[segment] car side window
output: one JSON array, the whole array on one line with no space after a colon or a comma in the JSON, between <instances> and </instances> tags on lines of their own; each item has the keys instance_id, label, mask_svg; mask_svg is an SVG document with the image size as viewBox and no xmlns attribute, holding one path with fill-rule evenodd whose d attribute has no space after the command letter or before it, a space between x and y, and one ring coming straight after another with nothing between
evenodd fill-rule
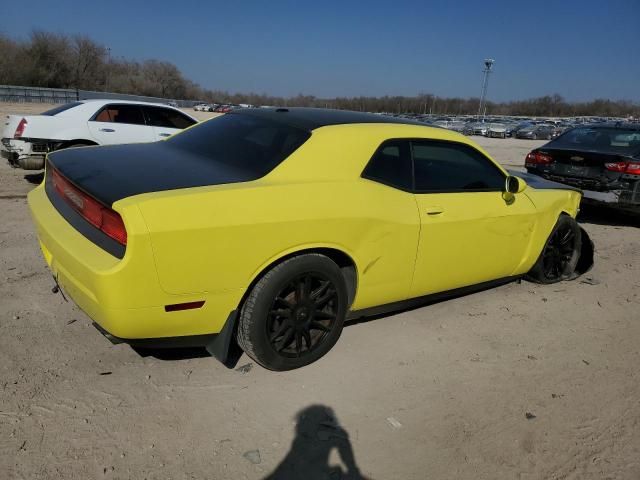
<instances>
[{"instance_id":1,"label":"car side window","mask_svg":"<svg viewBox=\"0 0 640 480\"><path fill-rule=\"evenodd\" d=\"M178 111L171 109L159 107L143 107L147 116L148 122L151 126L179 129L184 129L196 123L195 121Z\"/></svg>"},{"instance_id":2,"label":"car side window","mask_svg":"<svg viewBox=\"0 0 640 480\"><path fill-rule=\"evenodd\" d=\"M107 122L140 125L145 125L145 119L141 108L137 105L107 105L94 116L93 120L100 122Z\"/></svg>"},{"instance_id":3,"label":"car side window","mask_svg":"<svg viewBox=\"0 0 640 480\"><path fill-rule=\"evenodd\" d=\"M448 142L414 141L412 147L415 181L415 189L417 193L440 192L485 191L503 191L506 176L480 152L469 146L457 143Z\"/></svg>"},{"instance_id":4,"label":"car side window","mask_svg":"<svg viewBox=\"0 0 640 480\"><path fill-rule=\"evenodd\" d=\"M362 173L362 177L396 188L409 191L412 189L412 174L410 150L410 142L399 140L397 141L389 141L382 144L374 154Z\"/></svg>"}]
</instances>

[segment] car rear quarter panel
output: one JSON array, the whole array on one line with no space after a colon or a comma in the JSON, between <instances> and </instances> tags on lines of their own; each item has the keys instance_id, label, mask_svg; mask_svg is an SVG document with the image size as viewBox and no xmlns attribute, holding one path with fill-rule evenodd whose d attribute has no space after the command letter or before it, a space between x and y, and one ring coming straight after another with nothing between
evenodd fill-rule
<instances>
[{"instance_id":1,"label":"car rear quarter panel","mask_svg":"<svg viewBox=\"0 0 640 480\"><path fill-rule=\"evenodd\" d=\"M74 117L69 118L54 116L26 116L27 125L22 136L24 138L55 140L67 141L72 140L80 140L95 141L88 130L87 123ZM14 136L12 131L9 138Z\"/></svg>"},{"instance_id":2,"label":"car rear quarter panel","mask_svg":"<svg viewBox=\"0 0 640 480\"><path fill-rule=\"evenodd\" d=\"M245 290L262 271L280 258L299 251L317 248L332 248L342 251L354 261L358 276L358 287L354 309L400 299L407 294L411 281L419 229L418 211L412 195L364 180L350 182L325 182L309 184L269 185L256 184L251 187L203 188L178 197L165 196L141 202L139 206L151 235L152 246L160 283L167 292L177 294L200 292L216 293L231 290Z\"/></svg>"}]
</instances>

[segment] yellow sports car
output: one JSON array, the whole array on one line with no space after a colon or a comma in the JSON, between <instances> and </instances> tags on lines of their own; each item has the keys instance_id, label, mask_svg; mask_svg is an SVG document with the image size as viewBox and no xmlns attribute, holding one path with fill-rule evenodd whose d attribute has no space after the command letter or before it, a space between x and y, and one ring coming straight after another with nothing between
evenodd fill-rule
<instances>
[{"instance_id":1,"label":"yellow sports car","mask_svg":"<svg viewBox=\"0 0 640 480\"><path fill-rule=\"evenodd\" d=\"M339 339L345 318L395 309L411 303L457 294L524 277L547 284L576 276L591 266L591 242L575 221L582 195L578 190L533 177L512 176L465 136L414 122L377 115L330 109L242 109L193 127L158 143L78 148L49 154L44 182L28 195L43 254L58 284L110 337L138 345L202 345L224 362L234 341L254 360L268 369L287 370L307 365L325 355Z\"/></svg>"}]
</instances>

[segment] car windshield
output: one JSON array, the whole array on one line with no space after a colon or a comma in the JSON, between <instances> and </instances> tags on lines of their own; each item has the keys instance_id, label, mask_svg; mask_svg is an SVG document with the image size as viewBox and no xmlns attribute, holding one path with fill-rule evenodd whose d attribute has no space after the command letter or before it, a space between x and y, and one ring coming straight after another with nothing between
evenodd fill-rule
<instances>
[{"instance_id":1,"label":"car windshield","mask_svg":"<svg viewBox=\"0 0 640 480\"><path fill-rule=\"evenodd\" d=\"M629 154L640 153L640 130L617 128L599 128L579 127L568 131L552 142L549 146L556 148L583 150L604 151L622 154Z\"/></svg>"},{"instance_id":2,"label":"car windshield","mask_svg":"<svg viewBox=\"0 0 640 480\"><path fill-rule=\"evenodd\" d=\"M80 105L83 103L81 102L74 102L66 104L65 104L46 111L40 114L43 115L50 116L54 116L60 113Z\"/></svg>"},{"instance_id":3,"label":"car windshield","mask_svg":"<svg viewBox=\"0 0 640 480\"><path fill-rule=\"evenodd\" d=\"M229 114L206 122L189 129L167 140L167 144L243 171L249 172L256 178L266 175L304 143L310 136L309 132L274 121L243 114Z\"/></svg>"}]
</instances>

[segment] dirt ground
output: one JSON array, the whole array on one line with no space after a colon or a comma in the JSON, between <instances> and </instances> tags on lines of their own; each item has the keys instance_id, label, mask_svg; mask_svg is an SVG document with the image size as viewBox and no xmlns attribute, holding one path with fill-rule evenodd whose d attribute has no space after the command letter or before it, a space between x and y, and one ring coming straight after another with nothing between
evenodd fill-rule
<instances>
[{"instance_id":1,"label":"dirt ground","mask_svg":"<svg viewBox=\"0 0 640 480\"><path fill-rule=\"evenodd\" d=\"M640 473L640 231L637 218L587 208L580 220L596 244L596 265L590 273L576 281L549 286L517 283L405 312L348 325L336 347L321 361L294 372L274 373L261 369L243 355L235 369L228 369L198 349L143 356L126 345L112 345L73 304L51 293L52 281L39 250L24 196L38 178L0 161L0 479L169 479L360 478L355 471L370 479L639 479ZM502 164L521 167L525 154L538 142L476 138ZM27 112L29 106L0 104L0 113ZM305 465L304 476L284 473L290 465ZM353 475L339 474L349 466Z\"/></svg>"}]
</instances>

